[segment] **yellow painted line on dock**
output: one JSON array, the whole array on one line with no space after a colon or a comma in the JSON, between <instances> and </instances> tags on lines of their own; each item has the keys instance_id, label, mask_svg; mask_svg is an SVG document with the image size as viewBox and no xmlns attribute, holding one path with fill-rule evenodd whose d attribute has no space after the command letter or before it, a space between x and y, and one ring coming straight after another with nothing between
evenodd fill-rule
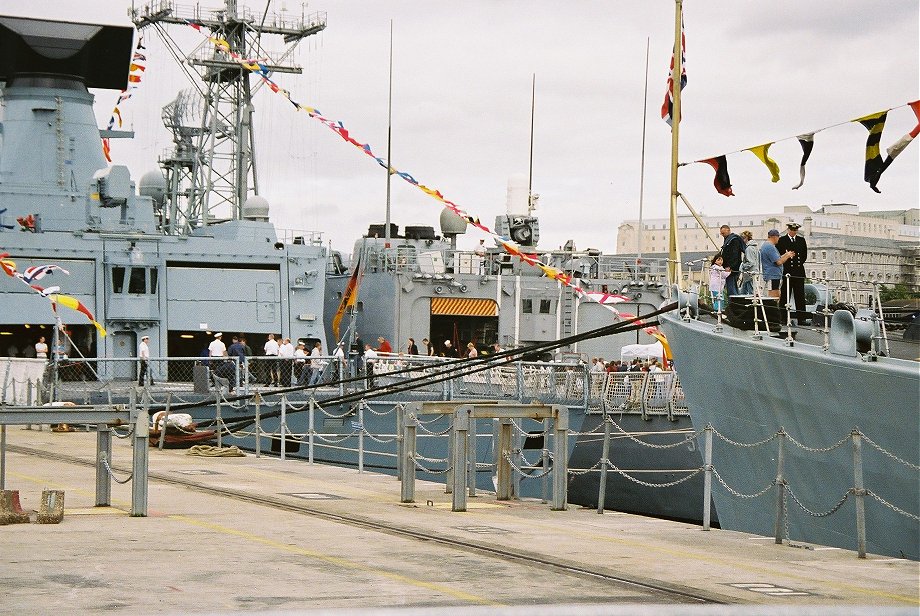
<instances>
[{"instance_id":1,"label":"yellow painted line on dock","mask_svg":"<svg viewBox=\"0 0 920 616\"><path fill-rule=\"evenodd\" d=\"M99 506L101 507L69 508L64 508L64 517L74 515L129 515L130 512L117 508L109 506Z\"/></svg>"},{"instance_id":2,"label":"yellow painted line on dock","mask_svg":"<svg viewBox=\"0 0 920 616\"><path fill-rule=\"evenodd\" d=\"M223 534L240 538L276 549L310 558L342 567L388 578L401 583L434 591L471 603L500 607L504 604L438 584L417 579L388 570L370 566L343 558L321 553L298 546L286 544L262 536L217 524L180 515L169 515L168 518L217 532Z\"/></svg>"}]
</instances>

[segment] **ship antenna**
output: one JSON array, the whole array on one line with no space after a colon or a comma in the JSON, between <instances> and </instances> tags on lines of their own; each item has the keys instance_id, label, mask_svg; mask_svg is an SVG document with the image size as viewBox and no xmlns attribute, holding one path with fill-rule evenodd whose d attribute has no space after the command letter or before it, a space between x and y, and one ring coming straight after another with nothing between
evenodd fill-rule
<instances>
[{"instance_id":1,"label":"ship antenna","mask_svg":"<svg viewBox=\"0 0 920 616\"><path fill-rule=\"evenodd\" d=\"M529 169L528 172L528 216L530 216L535 208L535 200L532 188L533 160L534 128L535 104L535 72L532 77L532 99L530 137Z\"/></svg>"},{"instance_id":2,"label":"ship antenna","mask_svg":"<svg viewBox=\"0 0 920 616\"><path fill-rule=\"evenodd\" d=\"M682 56L682 0L675 0L675 32L673 54L673 67L671 85L673 103L671 128L672 136L670 179L670 217L668 277L670 284L679 284L682 276L677 236L678 160L679 128L681 116L681 96Z\"/></svg>"},{"instance_id":3,"label":"ship antenna","mask_svg":"<svg viewBox=\"0 0 920 616\"><path fill-rule=\"evenodd\" d=\"M388 110L387 145L387 167L386 172L387 178L386 191L385 241L385 249L390 249L391 233L391 177L393 168L391 162L392 111L393 57L393 21L391 18L390 23L389 75Z\"/></svg>"}]
</instances>

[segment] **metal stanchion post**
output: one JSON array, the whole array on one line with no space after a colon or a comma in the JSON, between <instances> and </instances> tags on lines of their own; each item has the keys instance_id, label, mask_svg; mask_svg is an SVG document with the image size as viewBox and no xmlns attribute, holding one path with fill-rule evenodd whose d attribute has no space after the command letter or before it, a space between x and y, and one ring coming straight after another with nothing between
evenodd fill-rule
<instances>
[{"instance_id":1,"label":"metal stanchion post","mask_svg":"<svg viewBox=\"0 0 920 616\"><path fill-rule=\"evenodd\" d=\"M565 405L554 405L554 427L555 433L553 441L554 450L553 459L553 500L551 509L555 511L567 510L568 466L568 432L569 428L568 409Z\"/></svg>"},{"instance_id":2,"label":"metal stanchion post","mask_svg":"<svg viewBox=\"0 0 920 616\"><path fill-rule=\"evenodd\" d=\"M286 421L287 399L286 395L282 395L280 402L281 407L280 426L280 435L281 439L280 446L280 460L284 461L286 458L286 446L287 430Z\"/></svg>"},{"instance_id":3,"label":"metal stanchion post","mask_svg":"<svg viewBox=\"0 0 920 616\"><path fill-rule=\"evenodd\" d=\"M312 394L309 401L308 422L308 428L309 432L308 439L308 459L310 464L314 463L315 430L315 409L316 405L315 398Z\"/></svg>"},{"instance_id":4,"label":"metal stanchion post","mask_svg":"<svg viewBox=\"0 0 920 616\"><path fill-rule=\"evenodd\" d=\"M851 434L853 442L854 484L854 492L856 499L856 521L858 558L866 559L866 536L864 499L865 495L861 449L861 433L857 430L853 430Z\"/></svg>"},{"instance_id":5,"label":"metal stanchion post","mask_svg":"<svg viewBox=\"0 0 920 616\"><path fill-rule=\"evenodd\" d=\"M359 432L358 437L358 472L363 474L364 466L364 411L363 404L359 404L358 413Z\"/></svg>"},{"instance_id":6,"label":"metal stanchion post","mask_svg":"<svg viewBox=\"0 0 920 616\"><path fill-rule=\"evenodd\" d=\"M132 403L132 412L135 416L132 475L132 502L131 517L147 517L147 502L149 449L149 418L146 408L139 410L136 405Z\"/></svg>"},{"instance_id":7,"label":"metal stanchion post","mask_svg":"<svg viewBox=\"0 0 920 616\"><path fill-rule=\"evenodd\" d=\"M417 418L415 413L410 412L406 416L403 422L403 446L404 450L400 476L401 480L401 502L408 503L414 502L415 472L415 468L413 459L416 451L416 436Z\"/></svg>"},{"instance_id":8,"label":"metal stanchion post","mask_svg":"<svg viewBox=\"0 0 920 616\"><path fill-rule=\"evenodd\" d=\"M458 512L467 511L467 497L465 488L466 480L466 466L468 462L466 451L466 444L469 434L469 427L471 419L470 407L456 409L453 418L453 427L451 431L451 439L453 443L453 454L450 459L454 470L453 477L453 488L452 511Z\"/></svg>"},{"instance_id":9,"label":"metal stanchion post","mask_svg":"<svg viewBox=\"0 0 920 616\"><path fill-rule=\"evenodd\" d=\"M111 428L105 424L98 424L97 429L96 477L96 495L95 506L109 506L111 502L111 478L106 469L103 460L111 460Z\"/></svg>"},{"instance_id":10,"label":"metal stanchion post","mask_svg":"<svg viewBox=\"0 0 920 616\"><path fill-rule=\"evenodd\" d=\"M784 455L784 441L785 433L782 427L778 434L777 474L776 477L776 504L775 527L775 544L782 544L783 540L784 504L785 499L784 490L785 482L783 477Z\"/></svg>"},{"instance_id":11,"label":"metal stanchion post","mask_svg":"<svg viewBox=\"0 0 920 616\"><path fill-rule=\"evenodd\" d=\"M467 458L469 463L467 484L468 486L468 494L471 498L476 496L476 474L477 452L477 442L476 419L472 416L470 419L469 431L466 445L467 449Z\"/></svg>"},{"instance_id":12,"label":"metal stanchion post","mask_svg":"<svg viewBox=\"0 0 920 616\"><path fill-rule=\"evenodd\" d=\"M6 440L7 432L6 425L2 425L0 428L0 490L4 490L5 488L6 455Z\"/></svg>"},{"instance_id":13,"label":"metal stanchion post","mask_svg":"<svg viewBox=\"0 0 920 616\"><path fill-rule=\"evenodd\" d=\"M703 530L710 531L711 519L711 502L712 480L712 472L713 468L712 463L712 438L713 430L712 425L708 423L704 431L705 436L704 447L704 477Z\"/></svg>"},{"instance_id":14,"label":"metal stanchion post","mask_svg":"<svg viewBox=\"0 0 920 616\"><path fill-rule=\"evenodd\" d=\"M397 452L396 464L397 476L401 476L403 461L404 450L403 429L405 418L405 410L402 404L397 403L395 407L396 421L396 454Z\"/></svg>"},{"instance_id":15,"label":"metal stanchion post","mask_svg":"<svg viewBox=\"0 0 920 616\"><path fill-rule=\"evenodd\" d=\"M255 407L255 429L256 433L255 446L255 451L257 459L261 457L261 440L262 436L261 423L261 401L262 403L261 393L257 391L253 399Z\"/></svg>"},{"instance_id":16,"label":"metal stanchion post","mask_svg":"<svg viewBox=\"0 0 920 616\"><path fill-rule=\"evenodd\" d=\"M601 460L598 497L597 514L603 514L605 506L606 489L610 443L610 423L605 409L603 417L604 433L602 448L602 456Z\"/></svg>"}]
</instances>

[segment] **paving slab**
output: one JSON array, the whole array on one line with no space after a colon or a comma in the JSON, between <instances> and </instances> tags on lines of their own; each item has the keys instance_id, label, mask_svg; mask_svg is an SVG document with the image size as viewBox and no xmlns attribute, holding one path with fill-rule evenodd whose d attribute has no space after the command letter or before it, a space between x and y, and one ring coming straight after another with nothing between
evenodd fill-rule
<instances>
[{"instance_id":1,"label":"paving slab","mask_svg":"<svg viewBox=\"0 0 920 616\"><path fill-rule=\"evenodd\" d=\"M524 606L554 606L560 610L588 613L607 608L666 606L684 611L702 600L751 609L837 609L916 614L920 599L920 567L917 562L876 556L860 559L851 550L775 545L773 539L632 515L573 507L559 512L536 500L500 502L487 493L468 499L468 512L453 512L443 485L418 480L415 503L400 503L399 482L392 476L271 457L208 458L187 455L184 450L150 450L148 517L130 517L131 482L113 483L111 507L95 507L95 433L79 432L60 434L11 426L7 429L6 488L19 490L25 510L38 509L42 488L65 490L65 519L58 525L23 524L0 527L0 613L107 612L126 613L220 613L319 609L340 611L392 608L449 612L459 606L510 613ZM113 439L113 473L118 482L126 480L131 469L131 439ZM719 610L712 604L691 609Z\"/></svg>"}]
</instances>

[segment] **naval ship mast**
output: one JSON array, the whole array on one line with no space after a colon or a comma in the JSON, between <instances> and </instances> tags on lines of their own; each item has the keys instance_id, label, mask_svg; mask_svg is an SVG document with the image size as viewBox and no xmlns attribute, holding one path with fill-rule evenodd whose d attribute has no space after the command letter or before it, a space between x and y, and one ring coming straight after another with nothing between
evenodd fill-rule
<instances>
[{"instance_id":1,"label":"naval ship mast","mask_svg":"<svg viewBox=\"0 0 920 616\"><path fill-rule=\"evenodd\" d=\"M129 14L139 32L150 27L157 31L176 58L185 57L185 62L196 70L201 82L192 81L201 97L203 106L197 128L183 125L182 119L190 117L188 97L174 101L170 110L164 109L164 120L169 114L176 144L174 152L159 159L166 174L167 198L161 216L161 227L169 234L185 234L196 228L229 219L242 219L244 203L249 196L259 194L254 143L252 95L260 84L249 81L251 73L221 49L206 41L187 57L167 33L162 24L194 25L229 43L231 51L243 58L257 61L274 73L302 73L301 67L287 62L300 40L326 29L326 14L319 12L297 16L269 13L268 8L259 16L238 5L237 0L225 0L223 9L203 10L200 6L180 7L170 0L156 0L136 9L133 4ZM271 54L262 47L263 34L282 36L286 48L281 54Z\"/></svg>"}]
</instances>

